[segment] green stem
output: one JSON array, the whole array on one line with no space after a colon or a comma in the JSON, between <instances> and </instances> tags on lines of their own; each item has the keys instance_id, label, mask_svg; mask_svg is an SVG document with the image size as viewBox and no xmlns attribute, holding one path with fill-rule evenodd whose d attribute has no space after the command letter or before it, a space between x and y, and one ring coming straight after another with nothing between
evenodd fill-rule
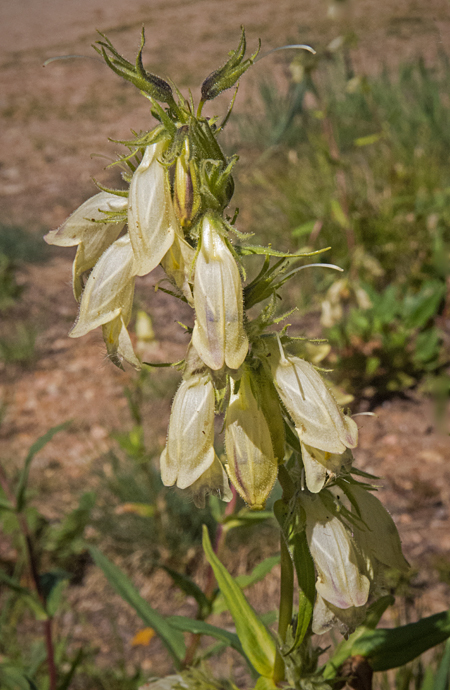
<instances>
[{"instance_id":1,"label":"green stem","mask_svg":"<svg viewBox=\"0 0 450 690\"><path fill-rule=\"evenodd\" d=\"M281 571L280 594L279 619L278 626L278 634L283 643L286 641L286 637L287 631L292 619L293 609L293 597L294 583L293 566L289 551L285 543L283 535L281 534L280 542L281 548ZM285 663L281 653L277 650L274 668L273 679L276 684L285 679Z\"/></svg>"},{"instance_id":2,"label":"green stem","mask_svg":"<svg viewBox=\"0 0 450 690\"><path fill-rule=\"evenodd\" d=\"M278 634L282 642L285 643L288 628L291 623L293 611L294 575L292 560L282 532L280 533L281 567L280 596ZM283 495L282 499L287 503L294 497L295 491L295 486L290 476L288 471L284 465L280 465L278 473L278 478L283 490ZM277 650L273 675L273 680L276 684L284 680L285 674L285 662L279 650Z\"/></svg>"}]
</instances>

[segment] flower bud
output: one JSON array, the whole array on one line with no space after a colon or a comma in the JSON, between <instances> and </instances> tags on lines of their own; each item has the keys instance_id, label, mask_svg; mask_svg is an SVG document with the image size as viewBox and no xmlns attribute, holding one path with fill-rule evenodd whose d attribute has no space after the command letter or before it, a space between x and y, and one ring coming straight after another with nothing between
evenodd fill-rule
<instances>
[{"instance_id":1,"label":"flower bud","mask_svg":"<svg viewBox=\"0 0 450 690\"><path fill-rule=\"evenodd\" d=\"M183 228L189 227L199 210L201 202L201 198L198 189L198 181L194 162L190 159L189 140L186 136L184 141L182 153L178 156L175 167L174 190L174 207L180 223Z\"/></svg>"},{"instance_id":2,"label":"flower bud","mask_svg":"<svg viewBox=\"0 0 450 690\"><path fill-rule=\"evenodd\" d=\"M136 262L136 275L143 276L153 270L161 261L173 243L177 224L172 202L170 188L167 173L159 159L167 145L164 140L147 146L141 162L134 173L130 184L129 195L128 222L130 238Z\"/></svg>"},{"instance_id":3,"label":"flower bud","mask_svg":"<svg viewBox=\"0 0 450 690\"><path fill-rule=\"evenodd\" d=\"M268 359L273 376L275 385L282 400L294 422L301 442L311 447L331 453L343 453L346 448L354 448L357 444L357 427L355 422L349 417L343 414L321 377L313 366L301 358L289 355L284 357L275 343L268 343L269 351Z\"/></svg>"},{"instance_id":4,"label":"flower bud","mask_svg":"<svg viewBox=\"0 0 450 690\"><path fill-rule=\"evenodd\" d=\"M265 416L253 392L250 372L246 370L239 382L239 389L237 393L232 392L225 420L225 443L227 455L227 470L231 480L241 496L251 508L262 510L276 480L278 469L277 460L274 454L270 432Z\"/></svg>"},{"instance_id":5,"label":"flower bud","mask_svg":"<svg viewBox=\"0 0 450 690\"><path fill-rule=\"evenodd\" d=\"M213 444L214 438L214 421L215 399L213 384L208 376L201 374L194 374L188 379L182 381L173 401L169 424L166 446L160 458L161 475L164 485L169 486L176 484L178 488L183 489L191 486L210 468L214 461L215 455Z\"/></svg>"},{"instance_id":6,"label":"flower bud","mask_svg":"<svg viewBox=\"0 0 450 690\"><path fill-rule=\"evenodd\" d=\"M195 266L194 289L194 300L196 319L193 334L193 344L207 366L214 370L221 369L225 364L232 369L237 369L243 363L248 351L248 341L243 324L243 302L241 281L238 268L232 254L225 241L216 228L221 220L206 214L202 222L201 247Z\"/></svg>"},{"instance_id":7,"label":"flower bud","mask_svg":"<svg viewBox=\"0 0 450 690\"><path fill-rule=\"evenodd\" d=\"M125 224L125 220L121 222L98 222L108 220L107 213L123 211L127 209L128 203L127 198L118 196L107 192L101 192L83 203L62 225L59 229L49 232L44 238L48 244L60 246L78 246L73 266L73 287L75 298L79 300L82 290L81 275L92 268L106 249L117 239Z\"/></svg>"},{"instance_id":8,"label":"flower bud","mask_svg":"<svg viewBox=\"0 0 450 690\"><path fill-rule=\"evenodd\" d=\"M309 547L318 575L316 583L317 593L327 602L341 609L363 606L367 601L369 594L370 583L368 578L359 571L358 555L349 531L340 519L332 514L325 506L319 496L312 497L302 493L301 503L306 513L306 535Z\"/></svg>"}]
</instances>

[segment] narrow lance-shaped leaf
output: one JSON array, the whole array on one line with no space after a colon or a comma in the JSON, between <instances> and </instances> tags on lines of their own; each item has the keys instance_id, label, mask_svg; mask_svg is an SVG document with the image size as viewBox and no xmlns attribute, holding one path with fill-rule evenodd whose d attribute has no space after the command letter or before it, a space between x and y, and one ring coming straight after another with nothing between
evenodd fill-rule
<instances>
[{"instance_id":1,"label":"narrow lance-shaped leaf","mask_svg":"<svg viewBox=\"0 0 450 690\"><path fill-rule=\"evenodd\" d=\"M112 586L125 601L132 606L146 625L153 628L161 640L172 657L177 668L181 668L181 661L184 657L186 652L184 640L182 633L169 624L166 619L154 609L141 596L127 576L115 565L95 547L91 547L90 552L97 566L99 566Z\"/></svg>"},{"instance_id":2,"label":"narrow lance-shaped leaf","mask_svg":"<svg viewBox=\"0 0 450 690\"><path fill-rule=\"evenodd\" d=\"M238 637L247 656L257 672L268 678L272 675L275 659L275 642L249 603L239 587L213 551L206 526L203 526L203 546L206 557L213 570L219 586L226 600L235 624Z\"/></svg>"}]
</instances>

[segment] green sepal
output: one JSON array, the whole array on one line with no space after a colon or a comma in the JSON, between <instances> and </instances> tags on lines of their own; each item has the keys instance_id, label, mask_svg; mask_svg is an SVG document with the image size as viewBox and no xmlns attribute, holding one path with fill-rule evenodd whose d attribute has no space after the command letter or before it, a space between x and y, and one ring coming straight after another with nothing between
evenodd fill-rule
<instances>
[{"instance_id":1,"label":"green sepal","mask_svg":"<svg viewBox=\"0 0 450 690\"><path fill-rule=\"evenodd\" d=\"M201 95L202 101L207 101L216 98L221 92L234 86L240 77L254 62L260 50L261 44L260 40L258 48L253 55L243 61L246 50L245 30L242 26L241 40L236 50L231 51L229 60L220 68L212 72L203 82L201 88Z\"/></svg>"},{"instance_id":2,"label":"green sepal","mask_svg":"<svg viewBox=\"0 0 450 690\"><path fill-rule=\"evenodd\" d=\"M257 672L266 677L271 677L273 671L276 651L275 642L251 606L240 588L217 557L212 548L207 528L204 524L202 542L206 557L212 568L220 589L227 603L236 627L236 631L245 653Z\"/></svg>"},{"instance_id":3,"label":"green sepal","mask_svg":"<svg viewBox=\"0 0 450 690\"><path fill-rule=\"evenodd\" d=\"M96 42L93 46L94 50L102 56L106 63L116 74L129 81L140 90L157 100L166 103L170 106L175 105L172 90L169 84L164 80L159 77L148 72L144 68L142 62L142 52L145 42L145 36L144 29L142 29L140 46L136 60L136 64L134 65L121 56L116 50L110 40L101 32L97 32L104 40Z\"/></svg>"}]
</instances>

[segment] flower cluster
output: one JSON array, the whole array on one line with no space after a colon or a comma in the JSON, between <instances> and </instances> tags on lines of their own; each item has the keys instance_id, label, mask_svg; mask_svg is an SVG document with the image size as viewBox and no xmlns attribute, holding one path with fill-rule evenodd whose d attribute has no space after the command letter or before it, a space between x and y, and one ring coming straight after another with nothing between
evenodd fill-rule
<instances>
[{"instance_id":1,"label":"flower cluster","mask_svg":"<svg viewBox=\"0 0 450 690\"><path fill-rule=\"evenodd\" d=\"M105 37L97 47L111 68L135 84L148 99L159 125L125 144L130 151L116 162L126 168L123 177L129 188L122 190L104 189L87 201L59 228L45 237L49 244L78 247L73 266L73 290L80 305L78 319L70 334L78 338L101 325L109 357L120 368L125 360L138 369L141 365L127 329L131 319L135 280L161 265L173 287L168 292L191 306L195 315L186 357L181 366L183 379L173 401L166 444L160 459L163 484L189 490L198 506L204 504L205 496L212 491L228 502L232 497L229 480L249 507L262 510L283 464L299 479L297 505L305 516L302 524L317 573L314 630L322 633L336 617L351 624L366 603L379 570L389 566L404 567L398 536L391 518L372 495L352 479L352 450L357 444L358 431L355 421L342 410L318 369L307 359L308 343L289 337L285 328L280 334L272 328L283 319L275 318L279 288L300 269L286 271L301 257L250 244L226 212L234 190L232 171L237 158L226 159L217 138L229 115L219 127L215 118L202 117L203 106L223 90L231 87L257 56L245 59L245 34L237 50L231 52L228 62L205 79L198 111L180 95L176 103L170 85L142 68L142 44L135 67L119 55ZM244 256L264 255L264 263L258 275L245 285ZM214 444L215 417L223 414L226 457L218 457ZM345 485L351 503L338 512L336 488ZM391 535L383 547L377 541L378 528L372 530L373 519ZM262 302L266 306L252 319L249 310Z\"/></svg>"}]
</instances>

